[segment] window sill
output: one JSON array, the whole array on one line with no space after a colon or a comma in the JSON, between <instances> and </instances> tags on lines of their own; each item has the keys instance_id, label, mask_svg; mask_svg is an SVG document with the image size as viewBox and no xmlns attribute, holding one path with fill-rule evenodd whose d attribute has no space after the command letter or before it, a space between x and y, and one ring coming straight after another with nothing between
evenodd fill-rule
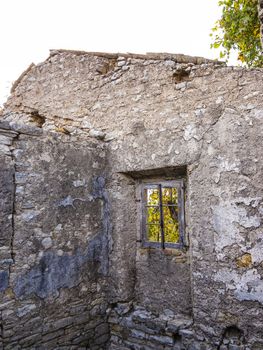
<instances>
[{"instance_id":1,"label":"window sill","mask_svg":"<svg viewBox=\"0 0 263 350\"><path fill-rule=\"evenodd\" d=\"M142 246L137 250L138 256L142 256L153 256L157 256L165 258L170 259L177 263L186 263L188 260L188 255L185 248L183 249L168 248L162 249L163 248L157 249L155 248L157 247L148 247Z\"/></svg>"}]
</instances>

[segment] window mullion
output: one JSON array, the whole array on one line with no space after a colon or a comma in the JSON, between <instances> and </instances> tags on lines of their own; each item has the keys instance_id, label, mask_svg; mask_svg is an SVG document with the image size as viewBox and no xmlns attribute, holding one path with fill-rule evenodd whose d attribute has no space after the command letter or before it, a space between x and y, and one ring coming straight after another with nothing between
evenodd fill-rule
<instances>
[{"instance_id":1,"label":"window mullion","mask_svg":"<svg viewBox=\"0 0 263 350\"><path fill-rule=\"evenodd\" d=\"M161 236L161 245L163 249L165 248L164 243L165 243L164 238L164 228L163 211L163 207L162 192L162 188L161 184L158 185L159 189L159 198L160 214L160 220Z\"/></svg>"}]
</instances>

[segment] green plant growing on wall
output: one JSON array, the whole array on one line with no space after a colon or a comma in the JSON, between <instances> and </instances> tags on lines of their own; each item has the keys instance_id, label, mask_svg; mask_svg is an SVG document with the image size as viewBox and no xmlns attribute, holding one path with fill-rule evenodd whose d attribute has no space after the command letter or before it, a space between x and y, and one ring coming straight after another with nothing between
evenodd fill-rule
<instances>
[{"instance_id":1,"label":"green plant growing on wall","mask_svg":"<svg viewBox=\"0 0 263 350\"><path fill-rule=\"evenodd\" d=\"M228 61L231 50L237 50L238 54L238 59L241 63L250 67L263 67L263 59L260 35L260 23L258 15L258 0L221 0L217 3L222 7L222 14L220 19L215 24L210 35L213 40L211 47L212 48L220 49L220 59L224 58Z\"/></svg>"}]
</instances>

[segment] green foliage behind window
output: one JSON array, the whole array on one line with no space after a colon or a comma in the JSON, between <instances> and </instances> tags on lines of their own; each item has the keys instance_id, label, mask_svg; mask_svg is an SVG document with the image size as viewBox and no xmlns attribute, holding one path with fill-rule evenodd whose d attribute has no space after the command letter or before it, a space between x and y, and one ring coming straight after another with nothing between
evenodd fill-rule
<instances>
[{"instance_id":1,"label":"green foliage behind window","mask_svg":"<svg viewBox=\"0 0 263 350\"><path fill-rule=\"evenodd\" d=\"M168 243L177 243L179 240L179 238L178 207L177 209L178 201L178 196L176 188L168 187L162 187L162 204L160 207L159 198L159 189L146 189L147 205L147 234L149 242L161 242L161 210L164 230L164 241Z\"/></svg>"}]
</instances>

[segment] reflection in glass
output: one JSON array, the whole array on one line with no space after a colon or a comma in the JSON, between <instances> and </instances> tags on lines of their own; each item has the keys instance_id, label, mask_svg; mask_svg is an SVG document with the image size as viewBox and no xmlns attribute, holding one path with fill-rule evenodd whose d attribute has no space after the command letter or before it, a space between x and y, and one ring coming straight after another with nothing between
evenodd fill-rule
<instances>
[{"instance_id":1,"label":"reflection in glass","mask_svg":"<svg viewBox=\"0 0 263 350\"><path fill-rule=\"evenodd\" d=\"M146 189L145 190L145 196L147 205L159 205L159 189L157 188L148 188Z\"/></svg>"},{"instance_id":2,"label":"reflection in glass","mask_svg":"<svg viewBox=\"0 0 263 350\"><path fill-rule=\"evenodd\" d=\"M163 187L162 190L162 202L163 204L172 205L177 205L177 197L178 199L177 189L173 187Z\"/></svg>"}]
</instances>

